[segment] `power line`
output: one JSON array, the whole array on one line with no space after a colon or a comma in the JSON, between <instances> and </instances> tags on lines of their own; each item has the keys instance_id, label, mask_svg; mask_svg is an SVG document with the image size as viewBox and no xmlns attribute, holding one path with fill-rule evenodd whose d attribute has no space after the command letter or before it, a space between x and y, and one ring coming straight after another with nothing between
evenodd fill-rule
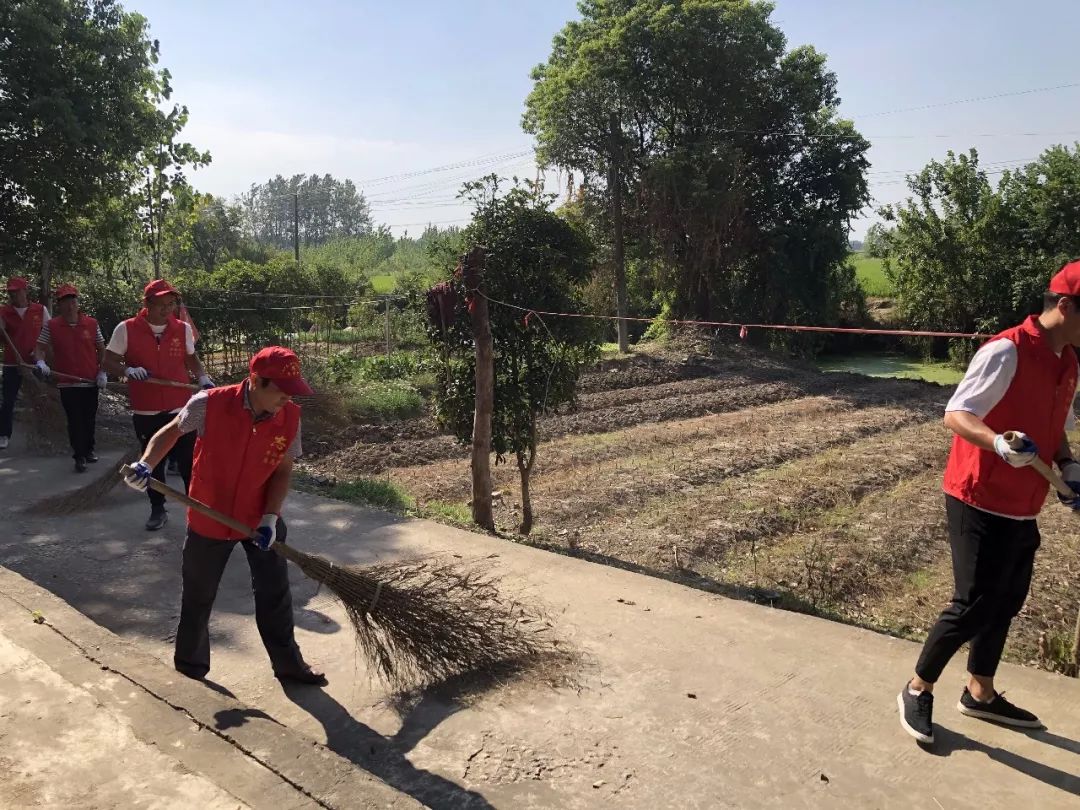
<instances>
[{"instance_id":1,"label":"power line","mask_svg":"<svg viewBox=\"0 0 1080 810\"><path fill-rule=\"evenodd\" d=\"M937 108L1026 95L1080 87L1080 82L1075 82L1059 85L1035 88L955 100L935 103L912 107L896 109L852 116L856 118L869 118L901 113L919 111Z\"/></svg>"}]
</instances>

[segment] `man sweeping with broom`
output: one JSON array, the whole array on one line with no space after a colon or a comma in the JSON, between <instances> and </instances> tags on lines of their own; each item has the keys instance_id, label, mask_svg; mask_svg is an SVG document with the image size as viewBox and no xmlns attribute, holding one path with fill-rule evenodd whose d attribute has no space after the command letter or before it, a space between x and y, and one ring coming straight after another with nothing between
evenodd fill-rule
<instances>
[{"instance_id":1,"label":"man sweeping with broom","mask_svg":"<svg viewBox=\"0 0 1080 810\"><path fill-rule=\"evenodd\" d=\"M7 449L13 430L14 410L21 385L24 369L23 365L32 357L42 325L51 317L43 304L30 302L28 298L28 281L21 277L8 278L7 287L9 303L0 308L0 325L4 332L2 384L0 391L0 450Z\"/></svg>"},{"instance_id":2,"label":"man sweeping with broom","mask_svg":"<svg viewBox=\"0 0 1080 810\"><path fill-rule=\"evenodd\" d=\"M300 408L291 401L292 396L313 393L302 376L296 354L282 347L267 347L249 361L250 376L243 383L196 393L177 415L151 438L140 461L133 465L125 480L132 488L145 492L154 469L165 459L171 449L183 436L197 436L190 487L191 497L258 530L254 540L192 509L188 513L188 531L183 550L181 614L176 636L174 663L176 670L195 679L204 678L210 668L209 619L223 570L237 542L242 543L251 573L258 628L276 677L283 680L325 686L325 676L305 663L294 637L292 602L286 559L274 553L267 553L275 542L285 542L286 526L280 515L289 487L294 458L301 454Z\"/></svg>"},{"instance_id":3,"label":"man sweeping with broom","mask_svg":"<svg viewBox=\"0 0 1080 810\"><path fill-rule=\"evenodd\" d=\"M167 281L159 279L149 283L144 290L144 307L136 316L118 324L106 348L105 369L119 377L127 377L134 428L144 452L151 437L163 427L171 422L188 400L191 392L182 387L172 387L160 383L189 383L194 376L203 388L212 388L213 384L195 351L194 337L190 326L175 316L179 294ZM190 483L194 433L177 437L175 455L186 490ZM153 490L148 490L151 512L145 528L151 531L162 529L168 518L164 497ZM165 458L155 464L154 478L165 482Z\"/></svg>"},{"instance_id":4,"label":"man sweeping with broom","mask_svg":"<svg viewBox=\"0 0 1080 810\"><path fill-rule=\"evenodd\" d=\"M929 632L913 676L897 697L902 728L921 743L933 743L933 689L953 654L970 641L967 669L969 677L956 708L964 715L1015 727L1041 728L1036 715L1013 704L995 689L995 677L1012 619L1019 613L1028 595L1040 536L1036 521L1049 489L1045 479L1030 467L1037 459L1057 464L1065 481L1080 494L1080 465L1073 460L1065 431L1075 424L1073 408L1078 372L1075 345L1080 344L1080 262L1069 263L1051 279L1041 313L991 339L977 352L946 409L945 424L955 434L944 477L947 522L954 577L954 596ZM1080 497L1058 497L1066 506L1080 510ZM1017 434L1012 442L1005 438L1009 431Z\"/></svg>"},{"instance_id":5,"label":"man sweeping with broom","mask_svg":"<svg viewBox=\"0 0 1080 810\"><path fill-rule=\"evenodd\" d=\"M74 285L65 284L56 289L55 297L58 315L46 322L37 339L36 367L43 376L55 376L61 402L67 418L68 432L74 460L74 468L77 473L86 472L87 464L99 461L95 451L95 438L99 391L107 385L107 376L102 367L105 345L97 320L79 311L79 291Z\"/></svg>"}]
</instances>

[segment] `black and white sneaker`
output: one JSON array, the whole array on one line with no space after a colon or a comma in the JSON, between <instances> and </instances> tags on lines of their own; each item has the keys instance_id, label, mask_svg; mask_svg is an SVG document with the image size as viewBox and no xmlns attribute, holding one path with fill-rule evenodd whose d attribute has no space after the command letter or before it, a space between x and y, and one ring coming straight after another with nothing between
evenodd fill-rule
<instances>
[{"instance_id":1,"label":"black and white sneaker","mask_svg":"<svg viewBox=\"0 0 1080 810\"><path fill-rule=\"evenodd\" d=\"M159 510L152 510L150 517L147 521L145 527L149 531L156 531L161 529L168 521L168 513L163 509Z\"/></svg>"},{"instance_id":2,"label":"black and white sneaker","mask_svg":"<svg viewBox=\"0 0 1080 810\"><path fill-rule=\"evenodd\" d=\"M933 703L933 696L931 692L923 691L916 695L911 694L909 686L905 685L897 699L901 724L905 731L919 742L928 744L934 742L932 719Z\"/></svg>"},{"instance_id":3,"label":"black and white sneaker","mask_svg":"<svg viewBox=\"0 0 1080 810\"><path fill-rule=\"evenodd\" d=\"M1039 729L1044 727L1037 716L1012 704L1000 693L996 693L993 699L988 702L982 702L975 699L966 686L956 708L964 715L1014 727Z\"/></svg>"}]
</instances>

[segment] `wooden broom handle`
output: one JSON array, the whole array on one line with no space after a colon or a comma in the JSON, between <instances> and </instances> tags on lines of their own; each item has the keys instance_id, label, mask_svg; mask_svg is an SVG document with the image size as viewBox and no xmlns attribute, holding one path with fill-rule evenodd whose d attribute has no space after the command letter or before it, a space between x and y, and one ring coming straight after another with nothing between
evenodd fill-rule
<instances>
[{"instance_id":1,"label":"wooden broom handle","mask_svg":"<svg viewBox=\"0 0 1080 810\"><path fill-rule=\"evenodd\" d=\"M194 391L202 390L199 385L175 381L156 378L148 378L139 382L142 382L171 387L182 388Z\"/></svg>"},{"instance_id":2,"label":"wooden broom handle","mask_svg":"<svg viewBox=\"0 0 1080 810\"><path fill-rule=\"evenodd\" d=\"M1046 464L1042 459L1037 456L1030 466L1043 476L1054 488L1058 493L1067 498L1076 498L1077 494L1061 477L1059 473ZM1019 450L1023 446L1023 442L1014 431L1009 431L1002 434L1005 441L1012 450Z\"/></svg>"},{"instance_id":3,"label":"wooden broom handle","mask_svg":"<svg viewBox=\"0 0 1080 810\"><path fill-rule=\"evenodd\" d=\"M255 533L250 527L241 522L202 503L156 479L151 478L148 483L148 487L168 498L179 502L227 527L248 537L254 537ZM132 466L124 465L119 470L120 474L125 476L132 472Z\"/></svg>"}]
</instances>

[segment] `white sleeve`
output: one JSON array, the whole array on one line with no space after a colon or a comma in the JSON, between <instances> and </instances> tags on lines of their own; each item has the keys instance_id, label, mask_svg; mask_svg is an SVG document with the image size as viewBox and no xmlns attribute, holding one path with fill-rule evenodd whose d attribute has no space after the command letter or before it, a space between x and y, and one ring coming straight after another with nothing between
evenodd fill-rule
<instances>
[{"instance_id":1,"label":"white sleeve","mask_svg":"<svg viewBox=\"0 0 1080 810\"><path fill-rule=\"evenodd\" d=\"M1073 393L1067 413L1064 428L1066 432L1076 429L1077 423L1074 405L1076 394L1076 387L1074 387Z\"/></svg>"},{"instance_id":2,"label":"white sleeve","mask_svg":"<svg viewBox=\"0 0 1080 810\"><path fill-rule=\"evenodd\" d=\"M1001 401L1015 376L1018 359L1016 346L1009 340L1000 339L986 344L976 352L962 380L946 406L946 412L961 411L968 412L982 419Z\"/></svg>"},{"instance_id":3,"label":"white sleeve","mask_svg":"<svg viewBox=\"0 0 1080 810\"><path fill-rule=\"evenodd\" d=\"M106 348L106 350L122 357L126 354L127 344L126 322L121 321L116 327Z\"/></svg>"},{"instance_id":4,"label":"white sleeve","mask_svg":"<svg viewBox=\"0 0 1080 810\"><path fill-rule=\"evenodd\" d=\"M190 324L183 322L185 333L185 338L186 352L189 356L196 354L193 332Z\"/></svg>"}]
</instances>

